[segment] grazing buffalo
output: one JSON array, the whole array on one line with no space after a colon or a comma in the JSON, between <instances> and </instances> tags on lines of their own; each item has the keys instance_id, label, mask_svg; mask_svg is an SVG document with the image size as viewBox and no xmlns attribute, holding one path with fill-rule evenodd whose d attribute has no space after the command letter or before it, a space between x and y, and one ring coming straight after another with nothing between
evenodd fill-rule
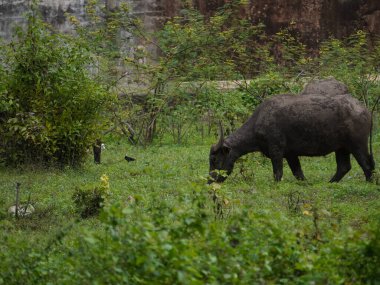
<instances>
[{"instance_id":1,"label":"grazing buffalo","mask_svg":"<svg viewBox=\"0 0 380 285\"><path fill-rule=\"evenodd\" d=\"M286 159L294 176L301 181L305 179L298 156L323 156L335 151L337 167L335 175L331 178L330 182L339 182L351 168L350 154L353 155L363 170L367 181L371 179L374 168L373 155L368 153L368 140L371 129L371 116L367 109L359 103L359 101L351 96L343 95L328 96L317 94L310 94L306 96L286 94L275 96L266 100L258 106L253 114L240 128L224 139L222 134L219 142L211 147L210 156L210 181L222 182L227 177L215 170L224 170L228 176L232 171L236 160L243 155L252 152L258 151L271 159L275 181L280 181L283 174L283 158Z\"/></svg>"},{"instance_id":2,"label":"grazing buffalo","mask_svg":"<svg viewBox=\"0 0 380 285\"><path fill-rule=\"evenodd\" d=\"M326 79L315 79L309 82L300 93L302 95L318 94L330 96L341 95L350 93L349 92L348 87L343 83L339 81L332 77L330 77Z\"/></svg>"}]
</instances>

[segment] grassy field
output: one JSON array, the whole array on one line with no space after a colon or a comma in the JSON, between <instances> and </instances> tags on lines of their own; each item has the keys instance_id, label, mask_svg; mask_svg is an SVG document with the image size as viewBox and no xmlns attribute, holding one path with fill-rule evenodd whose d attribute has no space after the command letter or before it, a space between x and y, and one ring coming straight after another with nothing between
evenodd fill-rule
<instances>
[{"instance_id":1,"label":"grassy field","mask_svg":"<svg viewBox=\"0 0 380 285\"><path fill-rule=\"evenodd\" d=\"M368 262L379 262L378 251L368 257L362 255L373 241L374 232L380 216L380 186L375 183L367 183L360 168L352 157L353 168L340 183L328 183L336 168L334 156L300 159L307 181L296 181L285 163L283 182L277 183L273 181L270 161L259 154L249 154L236 164L233 174L220 186L206 186L210 142L197 145L157 145L145 148L131 146L124 141L107 141L100 165L94 164L90 156L82 169L49 170L43 169L0 169L0 218L1 258L0 283L18 284L22 281L38 284L51 283L56 278L58 284L104 284L247 284L251 283L264 284L290 283L295 284L338 284L373 283L380 271L358 268L356 273L348 274L355 266L357 253ZM80 219L72 199L75 188L98 183L103 174L108 175L111 193L106 203L106 211L98 218ZM16 220L6 212L14 203L16 182L21 183L21 200L26 201L29 197L36 210L32 215ZM234 246L233 239L225 237L236 228L238 246ZM135 256L133 264L123 261L121 256ZM333 273L338 263L348 267L340 272ZM137 159L131 163L124 160L125 153ZM155 235L160 227L165 228L166 236ZM217 248L225 248L230 245L229 253L220 253ZM149 263L146 259L153 251L155 255ZM187 260L177 261L178 255L186 256ZM133 243L138 249L130 250ZM145 268L146 261L152 266ZM210 267L213 262L218 269ZM145 252L154 245L152 251ZM380 157L376 151L375 159ZM88 259L82 257L89 253ZM99 258L99 264L93 262ZM273 246L280 240L280 245ZM119 250L119 255L113 256Z\"/></svg>"}]
</instances>

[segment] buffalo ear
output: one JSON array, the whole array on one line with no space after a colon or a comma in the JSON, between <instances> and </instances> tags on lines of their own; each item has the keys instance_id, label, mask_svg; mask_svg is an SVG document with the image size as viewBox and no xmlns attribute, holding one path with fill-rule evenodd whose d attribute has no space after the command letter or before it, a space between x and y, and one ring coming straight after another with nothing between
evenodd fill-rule
<instances>
[{"instance_id":1,"label":"buffalo ear","mask_svg":"<svg viewBox=\"0 0 380 285\"><path fill-rule=\"evenodd\" d=\"M220 149L222 153L226 155L227 154L230 152L231 148L230 147L225 145L226 144L223 144Z\"/></svg>"},{"instance_id":2,"label":"buffalo ear","mask_svg":"<svg viewBox=\"0 0 380 285\"><path fill-rule=\"evenodd\" d=\"M211 152L214 153L220 153L220 152L224 154L228 154L230 151L232 149L223 142L218 142L218 144L212 145Z\"/></svg>"}]
</instances>

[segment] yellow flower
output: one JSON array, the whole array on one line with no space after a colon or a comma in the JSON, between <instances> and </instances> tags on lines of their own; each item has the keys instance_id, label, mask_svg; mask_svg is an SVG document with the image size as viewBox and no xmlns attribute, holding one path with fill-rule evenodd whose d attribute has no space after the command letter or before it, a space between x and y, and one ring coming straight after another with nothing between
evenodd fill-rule
<instances>
[{"instance_id":1,"label":"yellow flower","mask_svg":"<svg viewBox=\"0 0 380 285\"><path fill-rule=\"evenodd\" d=\"M311 211L305 210L303 211L303 215L310 216L311 216L313 215L309 212Z\"/></svg>"},{"instance_id":2,"label":"yellow flower","mask_svg":"<svg viewBox=\"0 0 380 285\"><path fill-rule=\"evenodd\" d=\"M108 192L110 188L109 183L109 177L105 174L103 174L100 179L101 180L101 184L102 188L106 191L104 192Z\"/></svg>"}]
</instances>

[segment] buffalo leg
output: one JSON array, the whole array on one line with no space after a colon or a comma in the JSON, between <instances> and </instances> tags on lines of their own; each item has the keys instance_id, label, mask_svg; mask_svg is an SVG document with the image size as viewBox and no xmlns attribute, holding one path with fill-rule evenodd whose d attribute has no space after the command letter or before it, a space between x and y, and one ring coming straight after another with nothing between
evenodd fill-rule
<instances>
[{"instance_id":1,"label":"buffalo leg","mask_svg":"<svg viewBox=\"0 0 380 285\"><path fill-rule=\"evenodd\" d=\"M350 154L348 151L341 149L335 152L337 167L336 173L335 174L330 180L330 182L338 182L343 178L346 173L348 173L351 168L350 158Z\"/></svg>"},{"instance_id":2,"label":"buffalo leg","mask_svg":"<svg viewBox=\"0 0 380 285\"><path fill-rule=\"evenodd\" d=\"M370 155L369 154L367 149L365 148L359 148L352 152L352 153L360 166L362 169L365 175L367 181L370 181L373 173L373 168Z\"/></svg>"},{"instance_id":3,"label":"buffalo leg","mask_svg":"<svg viewBox=\"0 0 380 285\"><path fill-rule=\"evenodd\" d=\"M278 157L274 158L271 158L272 165L273 169L274 178L276 182L281 181L283 173L283 161L282 157Z\"/></svg>"},{"instance_id":4,"label":"buffalo leg","mask_svg":"<svg viewBox=\"0 0 380 285\"><path fill-rule=\"evenodd\" d=\"M274 178L276 182L281 181L283 174L283 148L280 146L282 145L273 144L269 149L269 159L270 157L272 163L273 171Z\"/></svg>"},{"instance_id":5,"label":"buffalo leg","mask_svg":"<svg viewBox=\"0 0 380 285\"><path fill-rule=\"evenodd\" d=\"M300 162L298 157L296 156L287 156L286 159L291 170L296 179L301 180L305 180L305 177L301 168Z\"/></svg>"}]
</instances>

